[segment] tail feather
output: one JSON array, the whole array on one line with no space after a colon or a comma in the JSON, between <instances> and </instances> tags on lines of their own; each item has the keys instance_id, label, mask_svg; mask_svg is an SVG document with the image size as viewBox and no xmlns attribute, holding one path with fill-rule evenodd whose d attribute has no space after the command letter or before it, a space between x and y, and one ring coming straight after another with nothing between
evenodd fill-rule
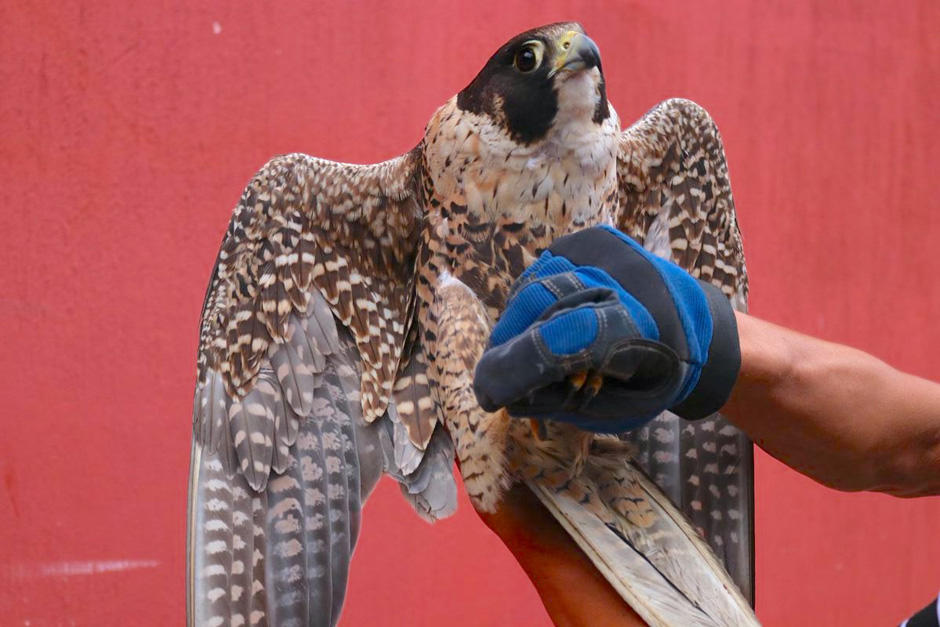
<instances>
[{"instance_id":1,"label":"tail feather","mask_svg":"<svg viewBox=\"0 0 940 627\"><path fill-rule=\"evenodd\" d=\"M746 436L719 414L694 422L683 421L669 412L665 412L648 425L623 435L622 439L630 443L638 466L646 473L684 514L709 544L746 597L753 598L753 466L752 445Z\"/></svg>"},{"instance_id":2,"label":"tail feather","mask_svg":"<svg viewBox=\"0 0 940 627\"><path fill-rule=\"evenodd\" d=\"M529 487L585 553L617 592L647 623L653 627L679 625L716 627L717 623L713 621L700 609L689 603L663 575L639 553L623 542L621 537L572 499L558 494L540 483L528 482ZM621 575L622 571L629 572L628 578Z\"/></svg>"},{"instance_id":3,"label":"tail feather","mask_svg":"<svg viewBox=\"0 0 940 627\"><path fill-rule=\"evenodd\" d=\"M625 460L629 457L624 444L612 439L597 439L580 474L561 485L537 476L526 483L584 551L617 592L651 625L751 626L759 624L751 608L709 547L659 488L640 471Z\"/></svg>"}]
</instances>

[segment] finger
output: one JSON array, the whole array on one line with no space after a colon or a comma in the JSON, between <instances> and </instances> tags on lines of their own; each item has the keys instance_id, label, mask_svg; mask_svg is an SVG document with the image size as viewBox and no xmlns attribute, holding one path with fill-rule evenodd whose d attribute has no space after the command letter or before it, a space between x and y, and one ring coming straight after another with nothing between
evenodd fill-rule
<instances>
[{"instance_id":1,"label":"finger","mask_svg":"<svg viewBox=\"0 0 940 627\"><path fill-rule=\"evenodd\" d=\"M538 327L533 327L503 343L486 350L477 365L474 375L474 391L481 407L487 411L493 411L516 402L524 401L530 394L553 383L564 380L565 373L560 362L545 347L540 337Z\"/></svg>"},{"instance_id":2,"label":"finger","mask_svg":"<svg viewBox=\"0 0 940 627\"><path fill-rule=\"evenodd\" d=\"M614 339L620 342L638 337L635 326L629 322L629 316L615 296L608 290L605 295L595 290L592 298L601 302L558 311L548 319L533 324L518 334L501 343L494 341L478 363L474 378L474 388L482 408L488 411L513 404L525 404L527 396L538 390L536 401L541 407L547 402L556 408L570 399L571 386L563 380L566 376L592 369L597 370L603 365L609 343ZM553 383L562 383L557 390L551 387ZM571 293L572 303L580 295ZM535 283L531 289L542 288ZM598 337L603 330L604 337Z\"/></svg>"},{"instance_id":3,"label":"finger","mask_svg":"<svg viewBox=\"0 0 940 627\"><path fill-rule=\"evenodd\" d=\"M523 398L506 405L507 412L510 416L528 418L533 417L543 420L547 418L552 419L557 412L566 411L565 407L576 408L579 404L576 393L567 381L559 381L540 388L536 393L529 397ZM568 421L576 421L575 417ZM568 411L569 415L574 411Z\"/></svg>"},{"instance_id":4,"label":"finger","mask_svg":"<svg viewBox=\"0 0 940 627\"><path fill-rule=\"evenodd\" d=\"M474 385L481 407L489 412L504 406L514 406L514 415L519 415L521 406L531 405L535 411L556 411L561 408L579 411L588 401L599 393L605 377L617 379L625 384L640 375L634 383L637 390L656 388L659 381L674 375L678 367L677 358L668 348L646 338L640 331L630 312L616 295L606 288L594 288L590 290L571 291L553 305L560 308L500 344L497 340L483 355L476 370ZM505 318L508 329L513 324L523 325L553 293L540 280L520 292L519 302L527 303L528 313L508 309ZM550 286L558 291L575 288L569 276L553 276ZM589 395L577 394L587 381L581 375L590 370L604 375L593 380ZM588 299L587 303L568 309L564 305L578 303ZM564 381L568 375L575 375L571 383ZM604 406L604 415L615 415ZM533 393L536 401L529 402L527 397ZM533 307L536 298L544 298Z\"/></svg>"},{"instance_id":5,"label":"finger","mask_svg":"<svg viewBox=\"0 0 940 627\"><path fill-rule=\"evenodd\" d=\"M655 395L663 393L682 378L687 365L681 361L675 352L663 344L640 338L636 338L611 344L597 369L605 377L607 386L616 386L617 393Z\"/></svg>"},{"instance_id":6,"label":"finger","mask_svg":"<svg viewBox=\"0 0 940 627\"><path fill-rule=\"evenodd\" d=\"M564 379L568 375L600 366L593 361L603 356L599 351L584 350L597 339L599 328L597 307L586 306L559 312L548 320L531 325L522 332L503 343L495 344L484 353L477 366L474 377L474 389L481 407L490 412L499 407L529 402L527 397L538 391L534 402L540 405L546 402L555 407L564 402L571 389ZM559 383L557 391L550 386ZM547 394L546 389L555 391Z\"/></svg>"},{"instance_id":7,"label":"finger","mask_svg":"<svg viewBox=\"0 0 940 627\"><path fill-rule=\"evenodd\" d=\"M684 364L680 364L675 354L667 347L640 338L629 342L621 342L612 349L595 371L581 370L561 382L548 385L507 408L510 415L557 420L573 423L584 429L600 432L615 433L633 429L645 424L667 407L678 392L682 381Z\"/></svg>"},{"instance_id":8,"label":"finger","mask_svg":"<svg viewBox=\"0 0 940 627\"><path fill-rule=\"evenodd\" d=\"M517 292L523 288L530 282L545 278L554 275L573 271L577 268L572 262L564 257L555 255L551 252L547 250L542 252L537 261L529 266L516 280L511 287L509 295L510 298L514 297Z\"/></svg>"},{"instance_id":9,"label":"finger","mask_svg":"<svg viewBox=\"0 0 940 627\"><path fill-rule=\"evenodd\" d=\"M538 320L547 318L562 310L575 308L585 304L605 302L617 303L617 296L611 288L585 289L585 285L575 272L566 272L542 279L531 281L510 299L505 310L496 324L490 337L490 346L497 346L522 332Z\"/></svg>"},{"instance_id":10,"label":"finger","mask_svg":"<svg viewBox=\"0 0 940 627\"><path fill-rule=\"evenodd\" d=\"M494 327L490 337L490 346L498 346L503 344L523 332L539 318L545 310L557 302L557 297L538 281L530 283L523 288L508 302L505 310Z\"/></svg>"}]
</instances>

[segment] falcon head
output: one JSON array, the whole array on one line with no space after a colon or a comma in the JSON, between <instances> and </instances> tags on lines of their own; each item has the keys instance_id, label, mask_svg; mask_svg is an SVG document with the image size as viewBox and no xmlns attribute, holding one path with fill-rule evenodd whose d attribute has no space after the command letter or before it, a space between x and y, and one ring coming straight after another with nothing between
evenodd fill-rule
<instances>
[{"instance_id":1,"label":"falcon head","mask_svg":"<svg viewBox=\"0 0 940 627\"><path fill-rule=\"evenodd\" d=\"M610 116L598 47L577 23L555 23L527 31L512 38L496 52L469 85L458 94L457 105L461 110L488 116L518 142L527 144L541 140L554 129L566 124L589 122L600 124Z\"/></svg>"}]
</instances>

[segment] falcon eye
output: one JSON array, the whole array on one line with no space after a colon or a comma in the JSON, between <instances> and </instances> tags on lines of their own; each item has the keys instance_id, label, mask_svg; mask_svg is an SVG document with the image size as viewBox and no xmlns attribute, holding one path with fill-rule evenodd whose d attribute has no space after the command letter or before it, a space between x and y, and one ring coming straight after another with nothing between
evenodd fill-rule
<instances>
[{"instance_id":1,"label":"falcon eye","mask_svg":"<svg viewBox=\"0 0 940 627\"><path fill-rule=\"evenodd\" d=\"M525 43L516 53L513 60L514 67L521 73L530 73L540 66L543 58L544 46L540 41L534 40Z\"/></svg>"}]
</instances>

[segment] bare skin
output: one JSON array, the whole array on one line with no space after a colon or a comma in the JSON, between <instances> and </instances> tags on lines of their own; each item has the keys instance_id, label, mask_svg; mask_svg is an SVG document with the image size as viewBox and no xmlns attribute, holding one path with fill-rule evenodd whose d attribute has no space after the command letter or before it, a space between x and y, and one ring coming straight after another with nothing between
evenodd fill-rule
<instances>
[{"instance_id":1,"label":"bare skin","mask_svg":"<svg viewBox=\"0 0 940 627\"><path fill-rule=\"evenodd\" d=\"M742 357L741 372L723 412L769 454L820 483L842 491L878 491L901 497L940 495L940 385L897 370L859 350L810 337L741 313L737 317ZM527 488L518 485L508 493L497 513L480 515L486 524L502 539L533 582L555 625L645 625L601 576L589 560Z\"/></svg>"},{"instance_id":2,"label":"bare skin","mask_svg":"<svg viewBox=\"0 0 940 627\"><path fill-rule=\"evenodd\" d=\"M818 482L842 491L879 491L902 497L940 495L940 385L899 371L862 351L810 337L744 314L736 314L743 362L740 374L723 412L769 454Z\"/></svg>"},{"instance_id":3,"label":"bare skin","mask_svg":"<svg viewBox=\"0 0 940 627\"><path fill-rule=\"evenodd\" d=\"M646 624L619 596L570 537L526 486L517 484L505 495L497 512L490 514L480 513L481 518L501 539L530 578L554 624L560 627L591 625L642 626Z\"/></svg>"}]
</instances>

